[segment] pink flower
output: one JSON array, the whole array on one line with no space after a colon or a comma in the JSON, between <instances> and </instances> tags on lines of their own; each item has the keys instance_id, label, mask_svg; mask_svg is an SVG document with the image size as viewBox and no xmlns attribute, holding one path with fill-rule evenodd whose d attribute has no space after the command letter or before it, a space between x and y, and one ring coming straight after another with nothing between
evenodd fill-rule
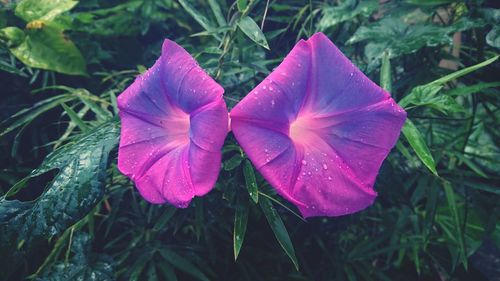
<instances>
[{"instance_id":1,"label":"pink flower","mask_svg":"<svg viewBox=\"0 0 500 281\"><path fill-rule=\"evenodd\" d=\"M118 169L133 180L142 196L149 202L158 204L168 202L178 207L186 207L194 196L201 196L209 192L214 186L220 169L221 155L221 148L228 130L228 116L226 106L222 98L223 89L201 69L194 59L180 46L169 40L165 40L162 49L162 55L152 67L140 77L118 97L118 103L122 125L118 159Z\"/></svg>"},{"instance_id":2,"label":"pink flower","mask_svg":"<svg viewBox=\"0 0 500 281\"><path fill-rule=\"evenodd\" d=\"M398 106L388 93L371 81L344 56L324 34L318 32L308 40L299 42L278 67L231 111L231 127L236 138L252 162L268 182L286 199L297 205L304 217L319 216L337 216L352 213L365 208L373 203L376 193L372 188L382 162L396 142L406 117L405 111Z\"/></svg>"}]
</instances>

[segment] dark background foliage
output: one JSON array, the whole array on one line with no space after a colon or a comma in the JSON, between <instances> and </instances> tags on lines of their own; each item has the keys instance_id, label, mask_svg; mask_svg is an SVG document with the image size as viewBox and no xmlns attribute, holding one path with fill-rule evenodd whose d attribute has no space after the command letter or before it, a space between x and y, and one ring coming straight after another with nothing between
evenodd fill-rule
<instances>
[{"instance_id":1,"label":"dark background foliage","mask_svg":"<svg viewBox=\"0 0 500 281\"><path fill-rule=\"evenodd\" d=\"M421 0L362 1L190 0L0 0L0 184L0 280L412 280L500 280L499 169L499 85L500 12L497 1ZM230 108L272 71L300 38L305 38L321 30L370 78L384 86L407 111L409 119L397 144L382 167L375 186L380 195L373 206L359 213L343 217L302 219L291 204L282 200L252 167L230 133L223 150L223 167L214 191L196 200L186 209L151 205L141 199L134 187L116 168L116 147L120 132L115 97L156 60L164 37L177 41L225 88L225 99Z\"/></svg>"}]
</instances>

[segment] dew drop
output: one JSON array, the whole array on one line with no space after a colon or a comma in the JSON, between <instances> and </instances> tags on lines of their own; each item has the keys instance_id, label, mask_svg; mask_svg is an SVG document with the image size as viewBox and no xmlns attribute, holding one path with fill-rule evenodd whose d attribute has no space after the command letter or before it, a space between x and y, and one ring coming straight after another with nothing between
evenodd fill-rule
<instances>
[{"instance_id":1,"label":"dew drop","mask_svg":"<svg viewBox=\"0 0 500 281\"><path fill-rule=\"evenodd\" d=\"M306 160L302 160L302 162L300 162L304 165L307 165L307 161Z\"/></svg>"},{"instance_id":2,"label":"dew drop","mask_svg":"<svg viewBox=\"0 0 500 281\"><path fill-rule=\"evenodd\" d=\"M329 175L328 180L331 181L332 179L331 175L330 177Z\"/></svg>"},{"instance_id":3,"label":"dew drop","mask_svg":"<svg viewBox=\"0 0 500 281\"><path fill-rule=\"evenodd\" d=\"M328 169L328 166L325 164L323 164L323 169L326 170Z\"/></svg>"}]
</instances>

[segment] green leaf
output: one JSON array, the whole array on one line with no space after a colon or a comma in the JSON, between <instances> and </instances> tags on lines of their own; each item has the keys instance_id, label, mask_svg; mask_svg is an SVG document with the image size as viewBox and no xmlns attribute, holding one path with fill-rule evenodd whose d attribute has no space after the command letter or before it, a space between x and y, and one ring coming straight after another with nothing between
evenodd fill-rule
<instances>
[{"instance_id":1,"label":"green leaf","mask_svg":"<svg viewBox=\"0 0 500 281\"><path fill-rule=\"evenodd\" d=\"M246 11L244 10L247 8L248 4L248 0L236 0L237 2L237 7L240 12Z\"/></svg>"},{"instance_id":2,"label":"green leaf","mask_svg":"<svg viewBox=\"0 0 500 281\"><path fill-rule=\"evenodd\" d=\"M326 29L334 27L339 24L343 22L351 20L357 16L361 16L367 18L377 9L378 5L378 1L374 0L366 0L364 1L342 1L340 5L336 6L328 6L322 7L322 16L318 24L317 29L320 31L325 31Z\"/></svg>"},{"instance_id":3,"label":"green leaf","mask_svg":"<svg viewBox=\"0 0 500 281\"><path fill-rule=\"evenodd\" d=\"M222 27L227 25L227 23L222 13L221 8L217 0L208 0L208 2L216 19L218 23L218 25Z\"/></svg>"},{"instance_id":4,"label":"green leaf","mask_svg":"<svg viewBox=\"0 0 500 281\"><path fill-rule=\"evenodd\" d=\"M380 72L380 84L383 89L390 93L392 92L392 79L391 66L389 56L390 55L386 52L384 55Z\"/></svg>"},{"instance_id":5,"label":"green leaf","mask_svg":"<svg viewBox=\"0 0 500 281\"><path fill-rule=\"evenodd\" d=\"M248 200L240 199L236 207L234 224L233 239L234 257L236 261L242 246L244 240L247 227L249 208L249 204Z\"/></svg>"},{"instance_id":6,"label":"green leaf","mask_svg":"<svg viewBox=\"0 0 500 281\"><path fill-rule=\"evenodd\" d=\"M5 45L10 48L18 46L20 44L25 40L25 35L24 31L16 27L6 27L2 29L0 29L0 43L6 44Z\"/></svg>"},{"instance_id":7,"label":"green leaf","mask_svg":"<svg viewBox=\"0 0 500 281\"><path fill-rule=\"evenodd\" d=\"M435 175L438 176L435 166L436 166L435 162L431 153L425 141L423 136L410 119L407 119L403 128L402 132L406 139L417 155L428 169Z\"/></svg>"},{"instance_id":8,"label":"green leaf","mask_svg":"<svg viewBox=\"0 0 500 281\"><path fill-rule=\"evenodd\" d=\"M496 48L500 48L500 28L499 26L495 26L490 30L486 36L486 43L491 46Z\"/></svg>"},{"instance_id":9,"label":"green leaf","mask_svg":"<svg viewBox=\"0 0 500 281\"><path fill-rule=\"evenodd\" d=\"M280 245L291 260L297 270L299 270L298 260L296 259L294 248L287 231L278 213L272 205L271 201L265 197L261 197L259 205L260 205L263 212L274 234Z\"/></svg>"},{"instance_id":10,"label":"green leaf","mask_svg":"<svg viewBox=\"0 0 500 281\"><path fill-rule=\"evenodd\" d=\"M182 271L200 280L207 281L209 280L207 276L203 273L193 264L188 260L171 250L166 248L163 248L159 250L162 257L172 265Z\"/></svg>"},{"instance_id":11,"label":"green leaf","mask_svg":"<svg viewBox=\"0 0 500 281\"><path fill-rule=\"evenodd\" d=\"M248 16L243 16L245 17L240 18L237 24L241 31L246 35L253 41L259 45L269 50L269 46L264 34L263 33L259 26L257 25L253 19Z\"/></svg>"},{"instance_id":12,"label":"green leaf","mask_svg":"<svg viewBox=\"0 0 500 281\"><path fill-rule=\"evenodd\" d=\"M86 65L85 60L80 52L73 42L67 38L59 28L49 22L39 21L29 23L26 32L26 36L21 44L11 48L10 51L23 63L31 67L54 71L71 75L86 75Z\"/></svg>"},{"instance_id":13,"label":"green leaf","mask_svg":"<svg viewBox=\"0 0 500 281\"><path fill-rule=\"evenodd\" d=\"M186 0L179 0L179 2L184 9L185 9L187 13L191 15L195 20L197 22L207 31L212 30L215 28L206 17L197 10Z\"/></svg>"},{"instance_id":14,"label":"green leaf","mask_svg":"<svg viewBox=\"0 0 500 281\"><path fill-rule=\"evenodd\" d=\"M447 95L452 96L461 96L473 94L480 92L486 89L500 87L500 82L481 82L474 85L468 86L458 87L453 89L446 92Z\"/></svg>"},{"instance_id":15,"label":"green leaf","mask_svg":"<svg viewBox=\"0 0 500 281\"><path fill-rule=\"evenodd\" d=\"M455 232L458 237L459 244L460 250L460 257L464 266L467 270L467 253L464 240L464 234L462 230L462 225L460 222L460 218L456 204L455 193L452 186L449 182L445 181L444 180L443 185L446 197L448 204L449 211L450 211L453 218L454 225L455 229Z\"/></svg>"},{"instance_id":16,"label":"green leaf","mask_svg":"<svg viewBox=\"0 0 500 281\"><path fill-rule=\"evenodd\" d=\"M24 125L28 124L40 115L49 110L66 102L76 98L77 97L66 94L65 94L45 99L35 104L31 107L20 111L1 123L0 124L0 137Z\"/></svg>"},{"instance_id":17,"label":"green leaf","mask_svg":"<svg viewBox=\"0 0 500 281\"><path fill-rule=\"evenodd\" d=\"M72 122L78 126L82 131L82 132L86 132L90 129L89 128L85 123L72 108L68 107L66 104L62 103L62 106L70 118Z\"/></svg>"},{"instance_id":18,"label":"green leaf","mask_svg":"<svg viewBox=\"0 0 500 281\"><path fill-rule=\"evenodd\" d=\"M258 192L258 188L254 170L250 161L246 160L244 166L244 171L243 169L247 189L252 200L257 204L259 199Z\"/></svg>"},{"instance_id":19,"label":"green leaf","mask_svg":"<svg viewBox=\"0 0 500 281\"><path fill-rule=\"evenodd\" d=\"M81 232L76 234L70 246L71 248L71 258L65 262L58 262L54 264L44 272L40 278L34 279L37 281L64 281L81 280L106 281L115 280L111 257L105 255L92 253L91 236L85 233Z\"/></svg>"},{"instance_id":20,"label":"green leaf","mask_svg":"<svg viewBox=\"0 0 500 281\"><path fill-rule=\"evenodd\" d=\"M79 137L76 142L67 144L49 154L38 168L31 172L29 176L18 183L4 196L0 198L0 231L2 235L0 239L0 252L4 253L0 256L0 265L10 270L15 269L13 265L26 253L30 253L31 245L59 234L86 215L97 204L104 194L104 179L108 162L108 154L118 143L119 129L115 121L104 124ZM16 200L8 200L7 198L17 193L20 189L25 187L28 180L54 170L58 170L57 174L44 191L35 201L23 202Z\"/></svg>"},{"instance_id":21,"label":"green leaf","mask_svg":"<svg viewBox=\"0 0 500 281\"><path fill-rule=\"evenodd\" d=\"M224 170L229 171L233 170L234 169L240 165L243 160L243 159L240 154L235 154L234 156L224 162Z\"/></svg>"},{"instance_id":22,"label":"green leaf","mask_svg":"<svg viewBox=\"0 0 500 281\"><path fill-rule=\"evenodd\" d=\"M27 22L30 22L34 20L43 20L50 21L59 15L63 13L72 9L79 2L72 0L22 0L17 6L15 10L15 15L23 19Z\"/></svg>"},{"instance_id":23,"label":"green leaf","mask_svg":"<svg viewBox=\"0 0 500 281\"><path fill-rule=\"evenodd\" d=\"M460 70L447 75L432 82L426 85L441 85L450 81L458 78L477 70L486 66L496 61L499 57L499 55L497 55L487 60L477 64Z\"/></svg>"}]
</instances>

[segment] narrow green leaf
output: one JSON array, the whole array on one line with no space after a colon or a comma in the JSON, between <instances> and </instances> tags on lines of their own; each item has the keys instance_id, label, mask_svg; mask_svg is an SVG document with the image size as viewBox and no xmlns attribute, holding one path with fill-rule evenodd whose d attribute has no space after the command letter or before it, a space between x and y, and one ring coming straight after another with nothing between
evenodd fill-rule
<instances>
[{"instance_id":1,"label":"narrow green leaf","mask_svg":"<svg viewBox=\"0 0 500 281\"><path fill-rule=\"evenodd\" d=\"M194 18L196 22L198 22L206 31L214 29L209 20L202 14L197 10L186 0L178 0L181 5L186 11L188 13Z\"/></svg>"},{"instance_id":2,"label":"narrow green leaf","mask_svg":"<svg viewBox=\"0 0 500 281\"><path fill-rule=\"evenodd\" d=\"M162 257L172 265L182 271L200 280L207 281L209 280L206 275L199 270L195 265L188 260L171 250L166 248L163 248L159 250Z\"/></svg>"},{"instance_id":3,"label":"narrow green leaf","mask_svg":"<svg viewBox=\"0 0 500 281\"><path fill-rule=\"evenodd\" d=\"M90 129L89 128L85 123L78 115L74 110L69 107L64 103L61 103L62 106L70 118L72 122L76 124L82 131L82 132L86 132Z\"/></svg>"},{"instance_id":4,"label":"narrow green leaf","mask_svg":"<svg viewBox=\"0 0 500 281\"><path fill-rule=\"evenodd\" d=\"M245 236L247 227L249 207L249 201L244 199L244 197L239 199L239 201L236 207L234 225L233 237L234 251L234 257L236 261L242 246Z\"/></svg>"},{"instance_id":5,"label":"narrow green leaf","mask_svg":"<svg viewBox=\"0 0 500 281\"><path fill-rule=\"evenodd\" d=\"M253 202L258 203L258 188L254 170L250 161L246 160L245 159L244 169L244 171L243 169L247 189L251 198Z\"/></svg>"},{"instance_id":6,"label":"narrow green leaf","mask_svg":"<svg viewBox=\"0 0 500 281\"><path fill-rule=\"evenodd\" d=\"M382 60L382 64L380 72L380 84L383 89L390 93L392 92L392 79L391 66L388 52L385 52Z\"/></svg>"},{"instance_id":7,"label":"narrow green leaf","mask_svg":"<svg viewBox=\"0 0 500 281\"><path fill-rule=\"evenodd\" d=\"M284 224L280 217L278 213L272 205L271 201L265 197L261 197L259 204L274 234L280 245L291 260L297 270L299 270L298 260L296 259L294 248Z\"/></svg>"},{"instance_id":8,"label":"narrow green leaf","mask_svg":"<svg viewBox=\"0 0 500 281\"><path fill-rule=\"evenodd\" d=\"M460 70L447 75L432 82L427 85L441 85L445 83L458 78L472 72L484 67L496 61L499 57L499 55L497 55L487 60L477 64Z\"/></svg>"},{"instance_id":9,"label":"narrow green leaf","mask_svg":"<svg viewBox=\"0 0 500 281\"><path fill-rule=\"evenodd\" d=\"M482 82L477 84L469 86L455 88L446 92L447 95L452 96L462 96L477 93L489 88L495 88L500 87L500 82Z\"/></svg>"},{"instance_id":10,"label":"narrow green leaf","mask_svg":"<svg viewBox=\"0 0 500 281\"><path fill-rule=\"evenodd\" d=\"M464 234L462 230L462 225L460 222L460 218L456 204L456 196L451 183L447 181L443 181L443 185L449 209L453 218L455 229L458 236L459 245L460 249L460 258L465 268L467 269L467 253L464 240Z\"/></svg>"},{"instance_id":11,"label":"narrow green leaf","mask_svg":"<svg viewBox=\"0 0 500 281\"><path fill-rule=\"evenodd\" d=\"M161 231L172 217L175 213L177 209L175 207L171 206L166 206L166 209L160 217L156 222L153 228L153 231Z\"/></svg>"},{"instance_id":12,"label":"narrow green leaf","mask_svg":"<svg viewBox=\"0 0 500 281\"><path fill-rule=\"evenodd\" d=\"M428 169L435 175L438 176L435 166L436 166L435 162L431 153L425 141L423 136L410 119L407 119L402 131L403 134L417 155Z\"/></svg>"},{"instance_id":13,"label":"narrow green leaf","mask_svg":"<svg viewBox=\"0 0 500 281\"><path fill-rule=\"evenodd\" d=\"M160 270L162 274L165 279L163 280L174 281L178 281L177 277L173 269L168 263L165 263L158 267Z\"/></svg>"},{"instance_id":14,"label":"narrow green leaf","mask_svg":"<svg viewBox=\"0 0 500 281\"><path fill-rule=\"evenodd\" d=\"M15 15L23 19L27 22L30 22L34 20L44 20L51 21L57 16L67 11L71 10L74 6L78 4L78 1L70 0L22 0L17 6L15 10Z\"/></svg>"},{"instance_id":15,"label":"narrow green leaf","mask_svg":"<svg viewBox=\"0 0 500 281\"><path fill-rule=\"evenodd\" d=\"M234 156L224 162L224 170L229 171L233 170L234 169L240 165L243 160L243 159L240 154L235 154Z\"/></svg>"},{"instance_id":16,"label":"narrow green leaf","mask_svg":"<svg viewBox=\"0 0 500 281\"><path fill-rule=\"evenodd\" d=\"M248 16L243 16L245 17L240 18L238 22L238 26L243 32L246 35L253 41L259 45L269 50L269 46L264 34L263 33L259 26L257 25L253 19Z\"/></svg>"},{"instance_id":17,"label":"narrow green leaf","mask_svg":"<svg viewBox=\"0 0 500 281\"><path fill-rule=\"evenodd\" d=\"M222 27L227 25L227 23L222 13L221 8L217 0L208 0L208 2L217 21L218 25Z\"/></svg>"},{"instance_id":18,"label":"narrow green leaf","mask_svg":"<svg viewBox=\"0 0 500 281\"><path fill-rule=\"evenodd\" d=\"M30 108L24 109L15 114L8 119L3 121L0 125L0 137L1 137L19 127L29 123L40 115L49 110L63 103L71 100L76 98L70 95L65 94L49 98L35 104Z\"/></svg>"}]
</instances>

